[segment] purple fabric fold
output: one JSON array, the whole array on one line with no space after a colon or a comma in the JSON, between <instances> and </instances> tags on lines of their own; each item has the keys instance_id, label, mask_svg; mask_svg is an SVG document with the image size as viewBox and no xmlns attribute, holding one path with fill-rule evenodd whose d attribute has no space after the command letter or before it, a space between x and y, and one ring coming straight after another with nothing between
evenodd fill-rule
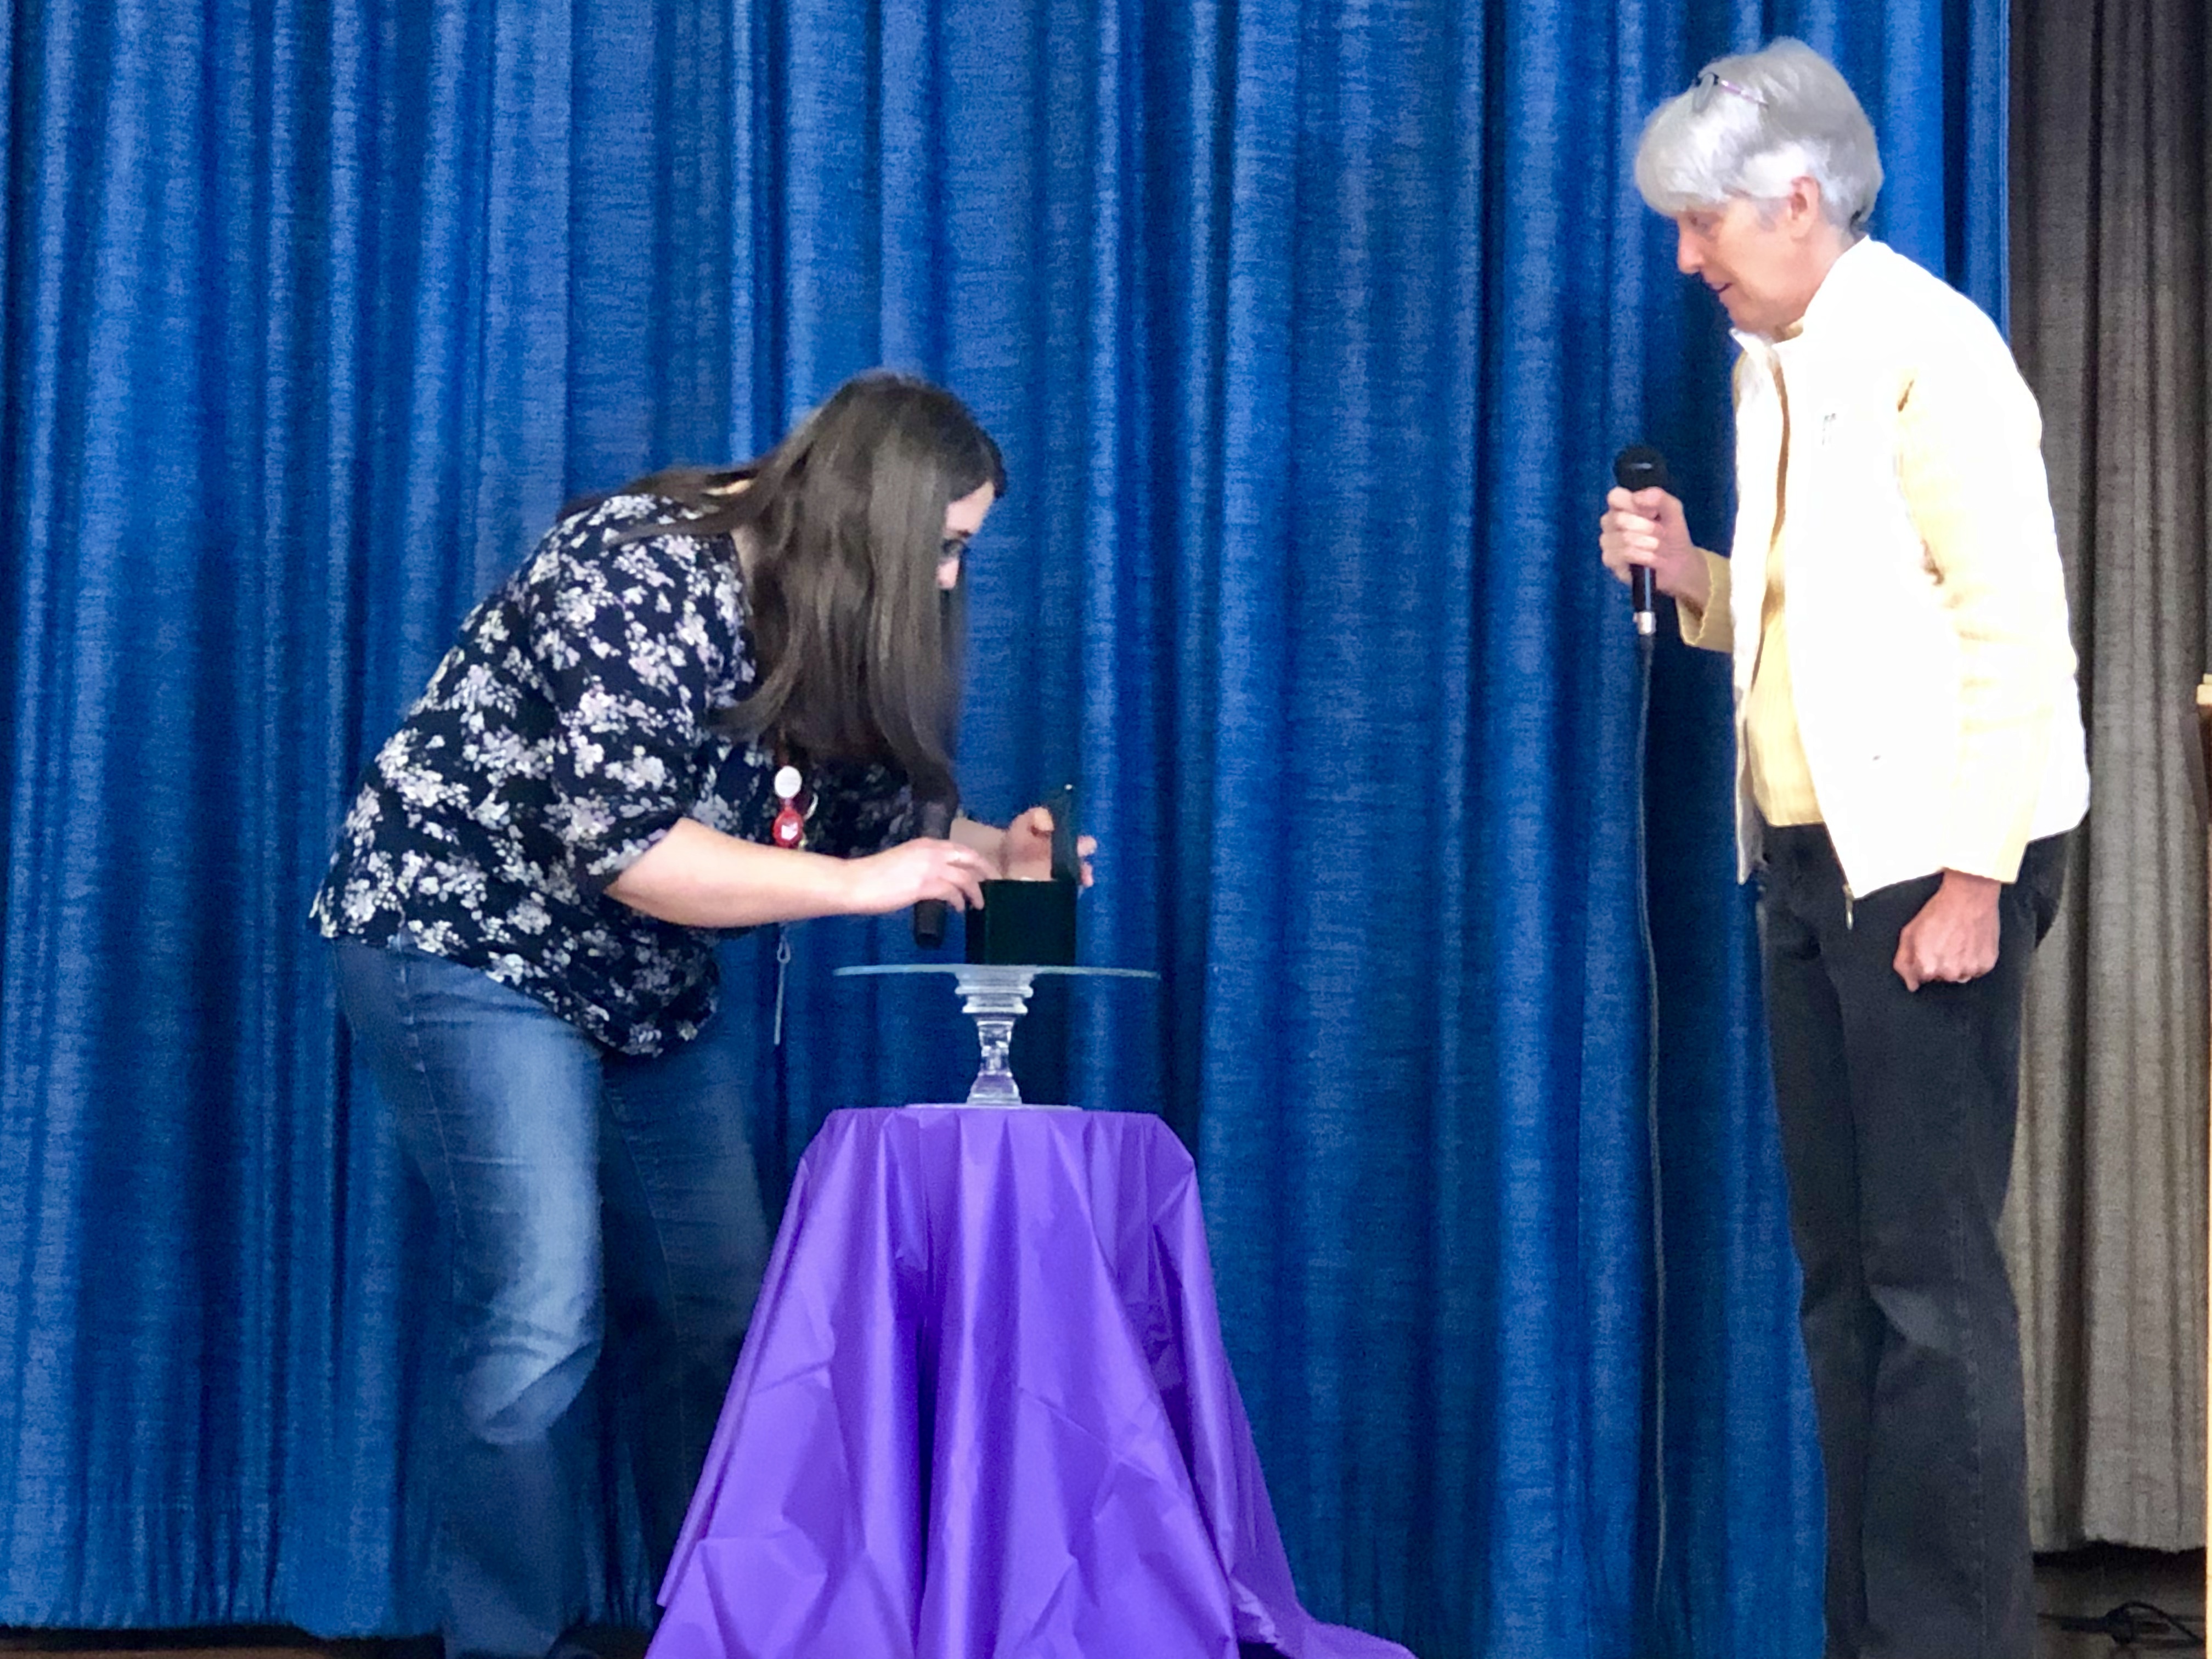
<instances>
[{"instance_id":1,"label":"purple fabric fold","mask_svg":"<svg viewBox=\"0 0 2212 1659\"><path fill-rule=\"evenodd\" d=\"M1158 1118L1136 1115L923 1107L834 1113L802 1159L743 1354L665 1582L650 1659L1009 1659L1054 1654L1237 1659L1239 1642L1269 1645L1290 1659L1409 1659L1395 1644L1312 1620L1299 1606L1219 1331L1194 1168L1182 1145Z\"/></svg>"}]
</instances>

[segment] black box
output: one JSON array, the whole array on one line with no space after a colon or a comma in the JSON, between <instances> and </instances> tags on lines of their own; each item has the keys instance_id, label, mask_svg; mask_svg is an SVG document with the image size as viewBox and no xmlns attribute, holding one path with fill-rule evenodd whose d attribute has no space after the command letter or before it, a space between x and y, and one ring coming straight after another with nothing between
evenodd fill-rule
<instances>
[{"instance_id":1,"label":"black box","mask_svg":"<svg viewBox=\"0 0 2212 1659\"><path fill-rule=\"evenodd\" d=\"M1068 966L1075 963L1077 939L1076 884L1070 880L984 880L982 908L966 910L966 958L971 963Z\"/></svg>"}]
</instances>

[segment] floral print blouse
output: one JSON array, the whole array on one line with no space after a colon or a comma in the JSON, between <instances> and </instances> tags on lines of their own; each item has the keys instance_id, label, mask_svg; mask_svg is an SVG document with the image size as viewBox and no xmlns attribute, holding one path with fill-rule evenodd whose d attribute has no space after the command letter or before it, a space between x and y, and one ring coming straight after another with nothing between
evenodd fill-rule
<instances>
[{"instance_id":1,"label":"floral print blouse","mask_svg":"<svg viewBox=\"0 0 2212 1659\"><path fill-rule=\"evenodd\" d=\"M475 609L403 724L368 766L311 914L325 937L416 948L468 966L537 998L602 1044L633 1054L656 1054L694 1036L715 1008L714 933L658 921L605 894L604 888L685 816L731 835L766 844L775 811L773 750L719 729L715 717L747 696L757 676L738 566L726 538L693 538L674 531L618 541L635 525L682 516L672 502L635 495L612 496L557 523L524 566ZM850 857L874 852L908 834L910 801L902 777L887 766L815 762L807 770L807 848Z\"/></svg>"}]
</instances>

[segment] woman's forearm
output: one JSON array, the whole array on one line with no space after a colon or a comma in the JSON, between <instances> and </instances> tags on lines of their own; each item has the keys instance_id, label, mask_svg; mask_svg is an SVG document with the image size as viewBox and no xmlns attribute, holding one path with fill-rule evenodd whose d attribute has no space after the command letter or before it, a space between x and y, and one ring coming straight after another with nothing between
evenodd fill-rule
<instances>
[{"instance_id":1,"label":"woman's forearm","mask_svg":"<svg viewBox=\"0 0 2212 1659\"><path fill-rule=\"evenodd\" d=\"M680 925L714 928L732 928L846 913L851 908L849 865L842 860L809 852L762 846L720 833L690 818L683 818L663 838L625 869L605 890L611 896L650 916Z\"/></svg>"}]
</instances>

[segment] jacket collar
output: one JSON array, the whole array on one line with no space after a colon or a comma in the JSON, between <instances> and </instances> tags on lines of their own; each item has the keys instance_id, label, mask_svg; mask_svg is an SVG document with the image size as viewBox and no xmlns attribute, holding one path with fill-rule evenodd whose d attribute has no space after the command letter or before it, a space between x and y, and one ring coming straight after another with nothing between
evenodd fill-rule
<instances>
[{"instance_id":1,"label":"jacket collar","mask_svg":"<svg viewBox=\"0 0 2212 1659\"><path fill-rule=\"evenodd\" d=\"M1731 332L1741 349L1759 360L1796 356L1804 340L1826 338L1848 325L1850 316L1878 287L1881 264L1891 250L1871 237L1863 237L1848 247L1832 264L1798 323L1783 336L1773 336L1732 329Z\"/></svg>"}]
</instances>

